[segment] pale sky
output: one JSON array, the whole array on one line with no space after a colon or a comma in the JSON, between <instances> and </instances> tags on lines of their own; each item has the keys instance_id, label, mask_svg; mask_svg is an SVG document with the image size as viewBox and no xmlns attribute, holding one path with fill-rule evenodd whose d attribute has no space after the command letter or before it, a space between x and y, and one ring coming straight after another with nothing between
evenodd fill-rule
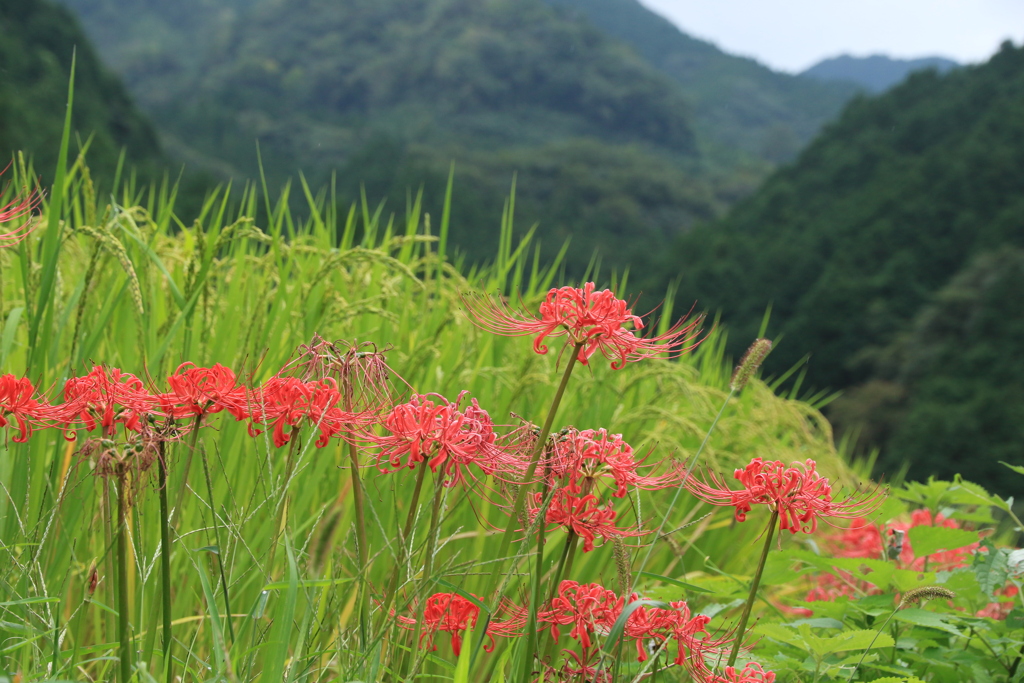
<instances>
[{"instance_id":1,"label":"pale sky","mask_svg":"<svg viewBox=\"0 0 1024 683\"><path fill-rule=\"evenodd\" d=\"M964 63L985 61L1007 37L1019 46L1024 36L1024 0L639 0L642 4L664 16L690 35L710 41L727 52L752 57L777 70L798 73L824 58L846 53L860 56L881 53L900 58L943 56Z\"/></svg>"}]
</instances>

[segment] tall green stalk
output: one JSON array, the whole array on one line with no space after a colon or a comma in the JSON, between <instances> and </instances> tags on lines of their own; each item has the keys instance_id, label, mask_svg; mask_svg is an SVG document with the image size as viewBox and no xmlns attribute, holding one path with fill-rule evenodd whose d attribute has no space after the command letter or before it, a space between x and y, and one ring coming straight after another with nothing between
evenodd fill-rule
<instances>
[{"instance_id":1,"label":"tall green stalk","mask_svg":"<svg viewBox=\"0 0 1024 683\"><path fill-rule=\"evenodd\" d=\"M637 572L638 577L642 574L653 552L654 548L661 537L665 526L686 484L699 457L702 453L732 397L738 392L734 384L727 395L713 421L709 427L699 447L687 463L683 478L678 486L657 530L654 535L646 554Z\"/></svg>"},{"instance_id":2,"label":"tall green stalk","mask_svg":"<svg viewBox=\"0 0 1024 683\"><path fill-rule=\"evenodd\" d=\"M288 490L293 469L295 452L299 443L299 428L297 425L292 427L290 438L291 442L286 456L283 488L280 501L277 506L277 512L272 537L269 560L267 566L267 576L273 576L273 566L279 540L286 524L288 501Z\"/></svg>"},{"instance_id":3,"label":"tall green stalk","mask_svg":"<svg viewBox=\"0 0 1024 683\"><path fill-rule=\"evenodd\" d=\"M757 568L751 584L750 592L746 602L738 625L734 644L727 664L730 668L735 664L739 651L742 646L742 641L759 585L774 534L775 528L778 524L779 513L776 508L772 513L766 532L765 541Z\"/></svg>"},{"instance_id":4,"label":"tall green stalk","mask_svg":"<svg viewBox=\"0 0 1024 683\"><path fill-rule=\"evenodd\" d=\"M408 541L415 520L418 503L427 468L425 460L418 469L417 477L406 520L398 546L394 569L390 580L381 611L383 623L389 618L388 612L395 598L395 594L401 582L404 566L411 548L408 547Z\"/></svg>"},{"instance_id":5,"label":"tall green stalk","mask_svg":"<svg viewBox=\"0 0 1024 683\"><path fill-rule=\"evenodd\" d=\"M127 522L127 472L118 477L118 519L116 535L117 545L117 569L118 581L117 592L119 659L119 665L120 683L128 683L131 677L132 658L131 653L131 643L129 639L129 602L128 598L127 541L125 530Z\"/></svg>"},{"instance_id":6,"label":"tall green stalk","mask_svg":"<svg viewBox=\"0 0 1024 683\"><path fill-rule=\"evenodd\" d=\"M422 604L427 594L427 590L432 580L433 558L435 550L440 519L440 511L444 488L443 484L444 480L443 473L439 472L436 476L429 531L426 546L422 579L417 591L417 601L413 604ZM419 653L419 641L422 623L422 619L417 614L410 650L413 656L413 664L408 676L408 680L414 680L422 660L422 653ZM425 461L422 469L426 469Z\"/></svg>"},{"instance_id":7,"label":"tall green stalk","mask_svg":"<svg viewBox=\"0 0 1024 683\"><path fill-rule=\"evenodd\" d=\"M206 452L204 447L201 451L201 456L207 487L211 517L214 533L214 541L217 547L216 555L222 590L225 602L226 618L229 635L233 645L235 637L233 628L229 594L223 560L224 549L219 539L219 527L215 505L212 481L210 474Z\"/></svg>"},{"instance_id":8,"label":"tall green stalk","mask_svg":"<svg viewBox=\"0 0 1024 683\"><path fill-rule=\"evenodd\" d=\"M171 652L173 642L171 620L171 547L169 510L167 495L167 466L165 454L165 443L162 439L158 441L158 484L160 505L161 537L161 590L162 608L163 652L164 666L167 683L173 683L173 661Z\"/></svg>"},{"instance_id":9,"label":"tall green stalk","mask_svg":"<svg viewBox=\"0 0 1024 683\"><path fill-rule=\"evenodd\" d=\"M530 461L523 482L519 487L510 512L508 525L502 537L496 557L501 558L507 555L518 522L524 506L526 494L550 434L554 419L574 368L578 360L578 355L585 342L581 341L573 345L567 364L553 398L537 441L531 454ZM485 596L490 596L497 586L497 579L502 565L495 563L488 580ZM474 648L473 658L475 658L485 638L492 614L488 613ZM547 512L547 501L537 512L541 521ZM502 594L492 596L492 602L496 607L500 602ZM531 623L534 616L531 612Z\"/></svg>"},{"instance_id":10,"label":"tall green stalk","mask_svg":"<svg viewBox=\"0 0 1024 683\"><path fill-rule=\"evenodd\" d=\"M357 556L359 565L358 578L359 583L358 588L359 594L357 598L359 614L360 644L365 651L369 638L368 630L369 616L368 583L365 577L368 571L369 557L361 477L359 473L359 461L358 452L353 435L349 433L348 450L353 504L355 520L355 532L357 544ZM352 414L353 408L350 386L345 386L346 411Z\"/></svg>"}]
</instances>

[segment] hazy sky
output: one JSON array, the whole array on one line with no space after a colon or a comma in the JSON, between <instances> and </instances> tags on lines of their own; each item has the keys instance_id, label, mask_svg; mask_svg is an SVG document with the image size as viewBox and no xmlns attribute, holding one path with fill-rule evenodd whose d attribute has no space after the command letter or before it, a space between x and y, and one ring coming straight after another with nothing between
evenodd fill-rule
<instances>
[{"instance_id":1,"label":"hazy sky","mask_svg":"<svg viewBox=\"0 0 1024 683\"><path fill-rule=\"evenodd\" d=\"M674 22L685 32L710 41L727 52L753 57L778 70L798 72L824 58L846 53L862 56L881 53L896 57L945 56L961 62L976 62L986 60L1006 37L1020 44L1024 35L1024 0L639 0L643 4Z\"/></svg>"}]
</instances>

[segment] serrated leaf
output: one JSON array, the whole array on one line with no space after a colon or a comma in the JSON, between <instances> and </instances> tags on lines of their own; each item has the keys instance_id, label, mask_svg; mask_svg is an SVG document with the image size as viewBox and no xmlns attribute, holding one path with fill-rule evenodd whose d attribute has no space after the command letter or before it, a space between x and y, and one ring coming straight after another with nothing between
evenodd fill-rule
<instances>
[{"instance_id":1,"label":"serrated leaf","mask_svg":"<svg viewBox=\"0 0 1024 683\"><path fill-rule=\"evenodd\" d=\"M843 628L843 622L832 618L822 617L824 618L814 618L802 619L786 624L786 626L798 627L798 626L806 624L814 628L820 628L839 629Z\"/></svg>"},{"instance_id":2,"label":"serrated leaf","mask_svg":"<svg viewBox=\"0 0 1024 683\"><path fill-rule=\"evenodd\" d=\"M1006 549L996 548L987 538L980 547L988 551L975 553L973 567L979 586L988 596L993 597L996 590L1003 588L1009 576L1009 554Z\"/></svg>"},{"instance_id":3,"label":"serrated leaf","mask_svg":"<svg viewBox=\"0 0 1024 683\"><path fill-rule=\"evenodd\" d=\"M908 530L908 534L914 555L919 558L931 555L941 550L956 550L978 542L978 536L975 532L953 528L930 526L917 526Z\"/></svg>"},{"instance_id":4,"label":"serrated leaf","mask_svg":"<svg viewBox=\"0 0 1024 683\"><path fill-rule=\"evenodd\" d=\"M961 631L950 623L951 616L937 613L917 608L909 608L898 611L895 617L895 620L919 626L940 630L958 636L962 635Z\"/></svg>"},{"instance_id":5,"label":"serrated leaf","mask_svg":"<svg viewBox=\"0 0 1024 683\"><path fill-rule=\"evenodd\" d=\"M808 650L808 645L800 634L780 624L761 624L754 629L754 631L774 640L797 647L803 650Z\"/></svg>"}]
</instances>

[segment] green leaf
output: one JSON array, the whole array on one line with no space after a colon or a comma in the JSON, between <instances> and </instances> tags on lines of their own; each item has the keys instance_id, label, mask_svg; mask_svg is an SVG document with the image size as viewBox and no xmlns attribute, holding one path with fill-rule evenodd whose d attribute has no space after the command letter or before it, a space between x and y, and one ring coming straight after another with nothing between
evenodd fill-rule
<instances>
[{"instance_id":1,"label":"green leaf","mask_svg":"<svg viewBox=\"0 0 1024 683\"><path fill-rule=\"evenodd\" d=\"M997 548L987 539L983 541L980 547L988 551L975 553L973 567L980 589L993 598L996 590L1003 588L1009 576L1009 569L1008 550L1001 548Z\"/></svg>"},{"instance_id":2,"label":"green leaf","mask_svg":"<svg viewBox=\"0 0 1024 683\"><path fill-rule=\"evenodd\" d=\"M777 641L794 646L809 652L809 647L803 636L781 624L760 624L754 630L758 633Z\"/></svg>"},{"instance_id":3,"label":"green leaf","mask_svg":"<svg viewBox=\"0 0 1024 683\"><path fill-rule=\"evenodd\" d=\"M638 575L643 576L674 585L682 588L686 590L701 593L714 593L715 591L711 590L675 579L652 573L644 571L640 571Z\"/></svg>"},{"instance_id":4,"label":"green leaf","mask_svg":"<svg viewBox=\"0 0 1024 683\"><path fill-rule=\"evenodd\" d=\"M956 618L951 615L941 614L918 608L908 608L898 611L895 617L896 621L939 630L958 636L962 635L961 631L951 624L949 621Z\"/></svg>"},{"instance_id":5,"label":"green leaf","mask_svg":"<svg viewBox=\"0 0 1024 683\"><path fill-rule=\"evenodd\" d=\"M882 633L872 630L856 630L846 632L827 638L820 638L814 637L811 643L814 652L820 655L824 655L836 652L857 651L875 648L885 648L892 647L896 644L888 633Z\"/></svg>"},{"instance_id":6,"label":"green leaf","mask_svg":"<svg viewBox=\"0 0 1024 683\"><path fill-rule=\"evenodd\" d=\"M1008 463L1003 461L999 461L1001 464L1018 473L1024 475L1024 466L1014 465Z\"/></svg>"},{"instance_id":7,"label":"green leaf","mask_svg":"<svg viewBox=\"0 0 1024 683\"><path fill-rule=\"evenodd\" d=\"M979 541L977 533L965 530L934 526L918 526L909 529L908 534L912 547L915 556L919 558L931 555L941 550L954 550L968 546Z\"/></svg>"}]
</instances>

